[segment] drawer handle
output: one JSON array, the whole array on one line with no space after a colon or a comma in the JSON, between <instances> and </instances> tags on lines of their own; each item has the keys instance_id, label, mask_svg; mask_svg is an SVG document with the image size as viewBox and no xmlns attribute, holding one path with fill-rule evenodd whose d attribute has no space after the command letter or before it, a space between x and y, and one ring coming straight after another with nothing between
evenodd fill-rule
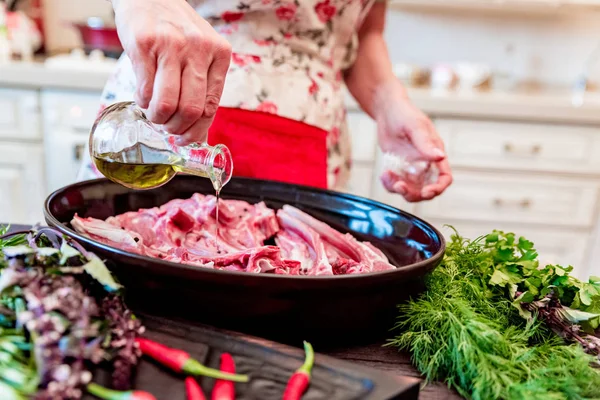
<instances>
[{"instance_id":1,"label":"drawer handle","mask_svg":"<svg viewBox=\"0 0 600 400\"><path fill-rule=\"evenodd\" d=\"M524 199L514 202L509 201L501 199L502 198L495 198L493 201L495 207L498 208L502 208L506 206L510 206L512 204L516 205L516 206L521 208L524 209L530 208L533 202L529 199Z\"/></svg>"},{"instance_id":2,"label":"drawer handle","mask_svg":"<svg viewBox=\"0 0 600 400\"><path fill-rule=\"evenodd\" d=\"M74 146L74 157L76 161L81 161L83 157L83 152L86 146L82 144L78 144Z\"/></svg>"},{"instance_id":3,"label":"drawer handle","mask_svg":"<svg viewBox=\"0 0 600 400\"><path fill-rule=\"evenodd\" d=\"M542 146L538 144L532 146L528 148L522 148L520 149L516 146L510 143L505 143L504 148L505 153L514 154L534 155L538 155L541 151L542 150Z\"/></svg>"}]
</instances>

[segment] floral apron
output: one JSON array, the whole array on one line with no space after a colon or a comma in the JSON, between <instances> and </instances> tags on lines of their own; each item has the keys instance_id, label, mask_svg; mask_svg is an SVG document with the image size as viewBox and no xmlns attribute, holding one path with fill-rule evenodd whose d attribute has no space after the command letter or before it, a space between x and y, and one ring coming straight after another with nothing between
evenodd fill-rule
<instances>
[{"instance_id":1,"label":"floral apron","mask_svg":"<svg viewBox=\"0 0 600 400\"><path fill-rule=\"evenodd\" d=\"M326 131L327 173L327 187L335 189L343 188L349 176L351 147L346 120L342 73L354 63L358 46L357 31L364 18L376 0L189 0L190 5L231 43L233 51L231 63L220 105L224 107L269 113L316 127ZM129 59L123 54L115 71L109 79L102 95L102 108L114 102L132 100L136 85L133 70ZM88 155L78 176L78 180L94 178L100 175L91 163Z\"/></svg>"}]
</instances>

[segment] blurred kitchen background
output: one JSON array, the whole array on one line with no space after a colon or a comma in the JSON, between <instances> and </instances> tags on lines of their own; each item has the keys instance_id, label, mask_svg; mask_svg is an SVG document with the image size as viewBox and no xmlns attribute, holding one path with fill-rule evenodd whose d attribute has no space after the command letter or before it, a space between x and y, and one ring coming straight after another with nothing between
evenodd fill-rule
<instances>
[{"instance_id":1,"label":"blurred kitchen background","mask_svg":"<svg viewBox=\"0 0 600 400\"><path fill-rule=\"evenodd\" d=\"M348 99L349 117L354 143L354 168L349 192L379 200L419 215L449 234L445 224L454 225L463 235L474 237L496 228L513 231L534 240L545 262L574 265L577 276L600 275L600 89L600 0L391 0L386 36L398 76L406 82L413 101L431 116L445 140L456 181L449 191L434 201L413 205L386 193L379 181L382 157L377 150L375 124ZM120 50L114 47L113 13L108 0L7 0L0 14L0 221L28 223L43 221L42 202L49 193L74 181L83 152L87 151L87 136L98 109L100 92Z\"/></svg>"}]
</instances>

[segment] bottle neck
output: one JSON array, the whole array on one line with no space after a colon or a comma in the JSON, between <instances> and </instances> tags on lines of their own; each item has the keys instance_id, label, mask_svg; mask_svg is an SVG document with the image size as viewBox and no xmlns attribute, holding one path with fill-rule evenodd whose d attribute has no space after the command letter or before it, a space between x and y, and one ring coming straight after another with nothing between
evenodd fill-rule
<instances>
[{"instance_id":1,"label":"bottle neck","mask_svg":"<svg viewBox=\"0 0 600 400\"><path fill-rule=\"evenodd\" d=\"M170 149L179 156L179 161L176 167L179 171L193 175L201 176L209 178L214 186L215 190L219 191L230 179L232 175L233 163L230 152L226 146L222 145L211 146L205 143L195 143L185 146L176 146L174 135L168 135L168 142Z\"/></svg>"}]
</instances>

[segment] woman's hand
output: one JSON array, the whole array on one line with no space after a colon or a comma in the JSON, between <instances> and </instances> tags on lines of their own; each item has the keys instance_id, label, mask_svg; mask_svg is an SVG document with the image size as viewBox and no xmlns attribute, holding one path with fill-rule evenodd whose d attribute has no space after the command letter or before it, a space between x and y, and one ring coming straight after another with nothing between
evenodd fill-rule
<instances>
[{"instance_id":1,"label":"woman's hand","mask_svg":"<svg viewBox=\"0 0 600 400\"><path fill-rule=\"evenodd\" d=\"M116 18L117 30L125 51L132 62L137 82L135 100L138 105L147 110L147 115L152 122L163 125L168 132L181 135L180 144L205 141L219 104L231 55L231 45L223 38L183 0L112 0Z\"/></svg>"},{"instance_id":2,"label":"woman's hand","mask_svg":"<svg viewBox=\"0 0 600 400\"><path fill-rule=\"evenodd\" d=\"M375 2L362 24L359 33L359 47L355 63L345 74L346 85L363 110L377 121L380 148L385 152L404 157L411 161L420 160L419 164L434 165L438 170L438 181L423 187L405 174L401 176L391 171L385 171L381 178L384 185L388 191L399 193L412 202L431 199L443 192L452 183L452 176L446 157L442 141L429 118L410 102L400 82L394 75L383 34L385 24L386 2Z\"/></svg>"},{"instance_id":3,"label":"woman's hand","mask_svg":"<svg viewBox=\"0 0 600 400\"><path fill-rule=\"evenodd\" d=\"M388 170L382 174L381 179L384 186L388 191L401 194L408 202L414 202L431 199L442 193L452 182L452 175L444 149L443 142L430 119L409 101L399 81L395 79L382 87L376 95L377 105L374 112L378 128L379 145L384 153L389 153L405 157L409 161L427 161L438 168L438 178L436 182L421 187L413 184L404 177Z\"/></svg>"}]
</instances>

